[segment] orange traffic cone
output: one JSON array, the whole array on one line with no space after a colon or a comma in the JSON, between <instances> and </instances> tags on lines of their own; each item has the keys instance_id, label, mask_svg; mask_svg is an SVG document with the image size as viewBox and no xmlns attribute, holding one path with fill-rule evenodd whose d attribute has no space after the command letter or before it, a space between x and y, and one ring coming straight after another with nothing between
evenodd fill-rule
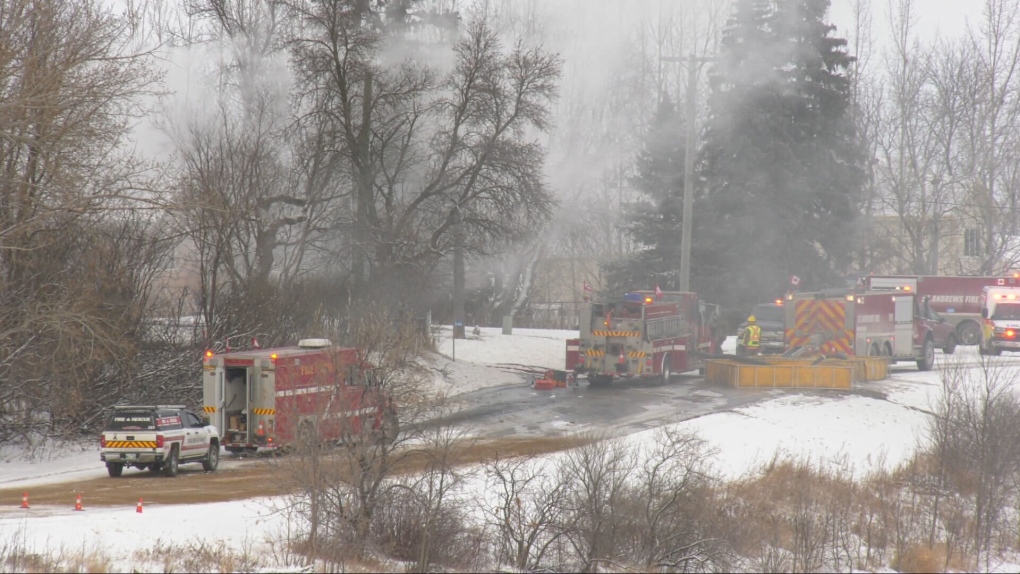
<instances>
[{"instance_id":1,"label":"orange traffic cone","mask_svg":"<svg viewBox=\"0 0 1020 574\"><path fill-rule=\"evenodd\" d=\"M81 511L83 510L82 505L81 494L77 492L76 496L76 500L74 508L75 511Z\"/></svg>"},{"instance_id":2,"label":"orange traffic cone","mask_svg":"<svg viewBox=\"0 0 1020 574\"><path fill-rule=\"evenodd\" d=\"M143 499L139 498L136 509L136 513L143 513Z\"/></svg>"},{"instance_id":3,"label":"orange traffic cone","mask_svg":"<svg viewBox=\"0 0 1020 574\"><path fill-rule=\"evenodd\" d=\"M622 365L626 363L626 359L625 355L623 351L621 351L621 352L618 359L618 364Z\"/></svg>"},{"instance_id":4,"label":"orange traffic cone","mask_svg":"<svg viewBox=\"0 0 1020 574\"><path fill-rule=\"evenodd\" d=\"M257 436L264 436L265 432L264 429L263 422L260 421L258 425L257 432L256 431Z\"/></svg>"},{"instance_id":5,"label":"orange traffic cone","mask_svg":"<svg viewBox=\"0 0 1020 574\"><path fill-rule=\"evenodd\" d=\"M21 504L21 508L26 509L30 508L29 504L28 495L27 491L23 493L22 503Z\"/></svg>"}]
</instances>

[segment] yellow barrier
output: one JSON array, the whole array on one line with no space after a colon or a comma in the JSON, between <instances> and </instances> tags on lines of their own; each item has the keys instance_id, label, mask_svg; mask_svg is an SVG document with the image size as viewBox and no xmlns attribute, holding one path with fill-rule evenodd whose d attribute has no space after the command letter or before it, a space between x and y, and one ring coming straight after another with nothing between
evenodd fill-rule
<instances>
[{"instance_id":1,"label":"yellow barrier","mask_svg":"<svg viewBox=\"0 0 1020 574\"><path fill-rule=\"evenodd\" d=\"M889 362L887 358L866 356L850 356L845 359L833 358L827 358L818 363L819 365L834 366L848 366L854 370L854 381L858 382L882 380L888 378L888 372ZM816 358L812 357L796 358L791 358L773 355L754 357L773 365L786 364L813 364Z\"/></svg>"},{"instance_id":2,"label":"yellow barrier","mask_svg":"<svg viewBox=\"0 0 1020 574\"><path fill-rule=\"evenodd\" d=\"M706 380L712 383L744 388L818 388L848 390L852 388L855 369L850 366L825 364L812 365L808 362L798 361L764 365L755 365L726 360L709 360L706 366Z\"/></svg>"}]
</instances>

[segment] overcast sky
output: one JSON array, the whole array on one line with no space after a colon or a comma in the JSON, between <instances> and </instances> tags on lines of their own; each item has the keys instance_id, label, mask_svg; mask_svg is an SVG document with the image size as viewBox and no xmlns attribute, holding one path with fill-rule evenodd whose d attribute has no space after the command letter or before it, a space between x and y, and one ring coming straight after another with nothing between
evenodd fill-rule
<instances>
[{"instance_id":1,"label":"overcast sky","mask_svg":"<svg viewBox=\"0 0 1020 574\"><path fill-rule=\"evenodd\" d=\"M918 36L924 40L933 39L937 33L948 38L959 38L966 29L967 21L973 28L981 17L983 0L915 0L916 26ZM848 33L852 23L852 10L853 0L831 0L831 20L838 28L840 35ZM888 16L890 0L872 0L874 34L876 39L883 39L889 36Z\"/></svg>"}]
</instances>

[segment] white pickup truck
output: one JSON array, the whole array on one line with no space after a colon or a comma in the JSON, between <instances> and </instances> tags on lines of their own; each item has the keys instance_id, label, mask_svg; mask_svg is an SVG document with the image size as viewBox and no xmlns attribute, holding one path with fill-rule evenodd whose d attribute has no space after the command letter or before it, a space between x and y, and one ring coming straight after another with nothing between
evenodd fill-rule
<instances>
[{"instance_id":1,"label":"white pickup truck","mask_svg":"<svg viewBox=\"0 0 1020 574\"><path fill-rule=\"evenodd\" d=\"M105 462L110 477L120 477L125 466L158 472L162 471L166 477L177 476L179 464L201 462L205 471L216 471L220 455L219 430L181 405L132 405L114 407L114 412L101 436L101 460Z\"/></svg>"}]
</instances>

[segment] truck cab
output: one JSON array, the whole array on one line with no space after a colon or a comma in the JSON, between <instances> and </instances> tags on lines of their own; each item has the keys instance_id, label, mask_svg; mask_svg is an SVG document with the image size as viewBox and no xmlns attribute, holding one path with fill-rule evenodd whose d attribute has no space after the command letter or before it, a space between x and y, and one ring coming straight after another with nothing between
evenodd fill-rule
<instances>
[{"instance_id":1,"label":"truck cab","mask_svg":"<svg viewBox=\"0 0 1020 574\"><path fill-rule=\"evenodd\" d=\"M981 315L984 322L979 350L981 355L1000 355L1003 351L1020 352L1020 288L1012 287L986 287L983 292L982 299Z\"/></svg>"}]
</instances>

